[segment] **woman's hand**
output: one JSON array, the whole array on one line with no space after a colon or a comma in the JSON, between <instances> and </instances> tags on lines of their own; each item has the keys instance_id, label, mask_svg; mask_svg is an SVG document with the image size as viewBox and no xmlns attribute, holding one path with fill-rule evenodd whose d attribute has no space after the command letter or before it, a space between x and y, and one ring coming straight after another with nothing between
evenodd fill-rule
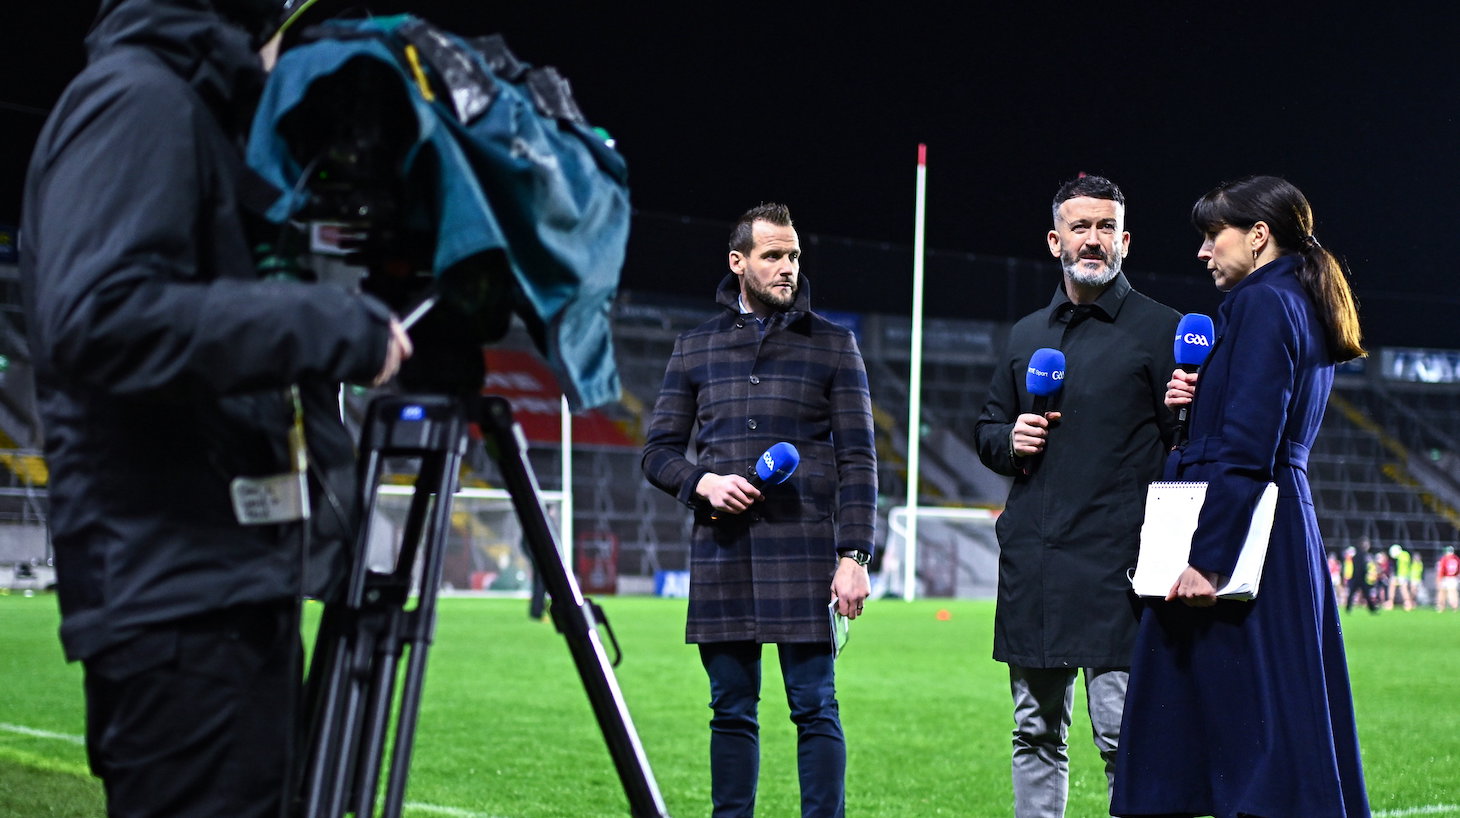
<instances>
[{"instance_id":1,"label":"woman's hand","mask_svg":"<svg viewBox=\"0 0 1460 818\"><path fill-rule=\"evenodd\" d=\"M1165 396L1165 405L1173 411L1182 406L1192 404L1199 373L1185 371L1178 369L1174 371Z\"/></svg>"},{"instance_id":2,"label":"woman's hand","mask_svg":"<svg viewBox=\"0 0 1460 818\"><path fill-rule=\"evenodd\" d=\"M1165 598L1166 601L1179 600L1191 607L1209 607L1215 605L1217 598L1216 594L1217 574L1188 566L1182 573Z\"/></svg>"}]
</instances>

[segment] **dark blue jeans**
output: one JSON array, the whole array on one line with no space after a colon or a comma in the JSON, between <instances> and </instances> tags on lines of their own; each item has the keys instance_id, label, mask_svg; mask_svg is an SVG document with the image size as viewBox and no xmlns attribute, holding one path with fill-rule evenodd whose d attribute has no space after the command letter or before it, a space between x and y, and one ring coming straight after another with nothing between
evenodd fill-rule
<instances>
[{"instance_id":1,"label":"dark blue jeans","mask_svg":"<svg viewBox=\"0 0 1460 818\"><path fill-rule=\"evenodd\" d=\"M757 711L761 684L761 645L753 642L700 643L701 659L710 680L712 717L710 751L714 818L735 818L754 815L759 759ZM834 658L828 645L819 643L777 645L791 718L798 732L798 766L803 818L843 818L845 806L845 745L835 693Z\"/></svg>"}]
</instances>

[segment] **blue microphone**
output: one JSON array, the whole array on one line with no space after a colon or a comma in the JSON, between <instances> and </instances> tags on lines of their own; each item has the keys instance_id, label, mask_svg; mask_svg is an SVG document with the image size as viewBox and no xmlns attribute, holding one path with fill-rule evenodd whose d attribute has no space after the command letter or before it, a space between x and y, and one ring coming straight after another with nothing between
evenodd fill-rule
<instances>
[{"instance_id":1,"label":"blue microphone","mask_svg":"<svg viewBox=\"0 0 1460 818\"><path fill-rule=\"evenodd\" d=\"M1197 372L1210 352L1215 338L1213 320L1205 314L1192 313L1183 316L1178 325L1174 341L1174 357L1179 369L1185 372ZM1189 404L1178 407L1177 414L1177 442L1184 438L1188 420Z\"/></svg>"},{"instance_id":2,"label":"blue microphone","mask_svg":"<svg viewBox=\"0 0 1460 818\"><path fill-rule=\"evenodd\" d=\"M1042 415L1046 410L1050 397L1058 393L1063 386L1065 375L1065 357L1060 350L1051 348L1039 348L1030 356L1026 378L1026 389L1033 397L1033 413Z\"/></svg>"},{"instance_id":3,"label":"blue microphone","mask_svg":"<svg viewBox=\"0 0 1460 818\"><path fill-rule=\"evenodd\" d=\"M1214 326L1211 318L1203 314L1192 313L1184 315L1179 322L1174 341L1174 357L1180 369L1189 372L1196 372L1203 363L1210 352L1214 339Z\"/></svg>"},{"instance_id":4,"label":"blue microphone","mask_svg":"<svg viewBox=\"0 0 1460 818\"><path fill-rule=\"evenodd\" d=\"M755 464L746 470L748 481L758 490L766 486L777 485L784 482L792 475L799 463L799 452L794 445L788 442L781 442L773 445L758 458ZM718 512L712 512L711 520L718 520L720 516Z\"/></svg>"},{"instance_id":5,"label":"blue microphone","mask_svg":"<svg viewBox=\"0 0 1460 818\"><path fill-rule=\"evenodd\" d=\"M754 466L754 472L748 480L758 489L764 486L776 485L786 481L799 465L799 453L795 446L787 441L775 444L763 453Z\"/></svg>"}]
</instances>

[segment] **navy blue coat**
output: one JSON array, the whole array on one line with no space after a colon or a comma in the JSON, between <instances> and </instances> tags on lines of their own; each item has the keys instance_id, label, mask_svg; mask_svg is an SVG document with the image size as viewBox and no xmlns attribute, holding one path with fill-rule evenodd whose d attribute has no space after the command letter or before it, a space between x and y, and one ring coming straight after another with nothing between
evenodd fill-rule
<instances>
[{"instance_id":1,"label":"navy blue coat","mask_svg":"<svg viewBox=\"0 0 1460 818\"><path fill-rule=\"evenodd\" d=\"M263 73L245 38L197 0L123 0L109 3L87 42L90 63L61 96L37 143L26 180L20 268L50 479L50 526L57 564L62 640L69 659L86 659L151 625L228 606L323 592L340 543L353 537L354 448L339 419L336 382L371 379L385 360L388 314L382 306L334 287L258 280L245 227L241 133ZM326 547L309 578L301 577L298 524L239 525L228 490L232 478L288 472L287 436L293 416L283 388L301 384L314 477L331 483L337 503L316 499L313 544Z\"/></svg>"},{"instance_id":2,"label":"navy blue coat","mask_svg":"<svg viewBox=\"0 0 1460 818\"><path fill-rule=\"evenodd\" d=\"M1357 817L1369 815L1340 626L1306 472L1307 455L1318 431L1333 378L1334 363L1317 313L1297 278L1299 256L1284 256L1251 273L1230 291L1217 314L1217 340L1201 372L1191 416L1191 443L1171 456L1166 478L1209 482L1190 556L1193 567L1229 575L1259 494L1270 480L1279 486L1276 514L1259 596L1251 602L1221 601L1208 609L1152 600L1143 612L1130 675L1111 813L1123 816L1162 814Z\"/></svg>"},{"instance_id":3,"label":"navy blue coat","mask_svg":"<svg viewBox=\"0 0 1460 818\"><path fill-rule=\"evenodd\" d=\"M803 275L794 308L771 318L764 333L738 310L738 278L728 274L716 294L722 313L677 338L648 432L641 468L651 483L694 509L687 641L826 642L830 637L827 609L839 549L873 550L877 486L872 416L864 364L852 332L809 311L809 284ZM766 497L746 512L712 519L709 506L693 492L705 473L744 473L768 447L784 440L797 446L801 460L787 482L762 489ZM685 457L693 434L696 460Z\"/></svg>"}]
</instances>

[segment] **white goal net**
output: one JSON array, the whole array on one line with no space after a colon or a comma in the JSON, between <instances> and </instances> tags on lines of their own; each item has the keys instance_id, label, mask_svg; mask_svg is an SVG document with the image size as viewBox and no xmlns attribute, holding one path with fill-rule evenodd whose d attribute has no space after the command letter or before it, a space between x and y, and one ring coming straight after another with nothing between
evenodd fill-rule
<instances>
[{"instance_id":1,"label":"white goal net","mask_svg":"<svg viewBox=\"0 0 1460 818\"><path fill-rule=\"evenodd\" d=\"M526 552L521 525L505 490L465 488L453 496L450 530L446 538L441 591L524 596L531 592L533 577L532 563ZM373 570L388 571L395 563L411 498L410 486L381 486L371 537L369 562ZM540 492L551 522L556 523L561 500L558 492ZM412 581L419 586L419 558Z\"/></svg>"},{"instance_id":2,"label":"white goal net","mask_svg":"<svg viewBox=\"0 0 1460 818\"><path fill-rule=\"evenodd\" d=\"M997 512L984 509L974 509L898 506L889 513L889 530L882 559L878 588L874 588L874 595L900 597L907 600L931 597L954 598L993 598L997 591L998 546L994 528ZM911 548L907 540L907 521L911 513L917 514L917 541Z\"/></svg>"}]
</instances>

